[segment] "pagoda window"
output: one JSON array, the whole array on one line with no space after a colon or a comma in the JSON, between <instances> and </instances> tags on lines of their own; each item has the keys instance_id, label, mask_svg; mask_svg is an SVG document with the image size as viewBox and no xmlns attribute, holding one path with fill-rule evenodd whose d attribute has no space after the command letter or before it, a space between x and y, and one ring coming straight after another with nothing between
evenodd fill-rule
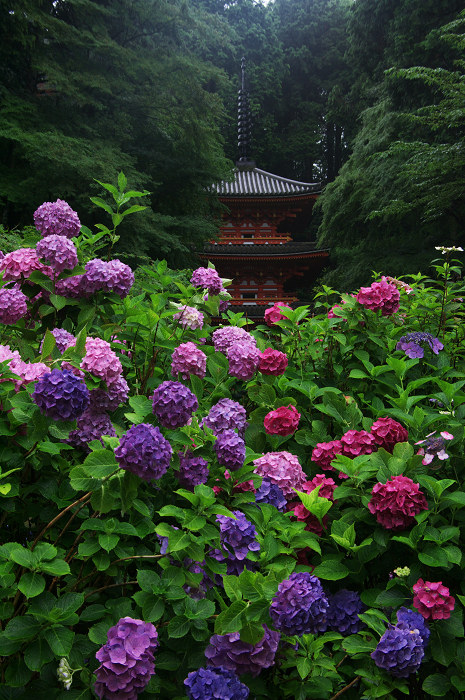
<instances>
[{"instance_id":1,"label":"pagoda window","mask_svg":"<svg viewBox=\"0 0 465 700\"><path fill-rule=\"evenodd\" d=\"M254 236L254 234L252 233L243 233L242 236L243 239L252 239Z\"/></svg>"},{"instance_id":2,"label":"pagoda window","mask_svg":"<svg viewBox=\"0 0 465 700\"><path fill-rule=\"evenodd\" d=\"M245 292L244 291L241 295L241 298L245 300L248 299L256 299L257 297L257 293Z\"/></svg>"}]
</instances>

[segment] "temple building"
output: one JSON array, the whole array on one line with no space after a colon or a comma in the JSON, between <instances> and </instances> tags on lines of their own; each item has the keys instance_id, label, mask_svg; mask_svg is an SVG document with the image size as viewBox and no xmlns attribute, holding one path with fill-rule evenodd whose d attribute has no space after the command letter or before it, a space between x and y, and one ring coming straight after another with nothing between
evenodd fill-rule
<instances>
[{"instance_id":1,"label":"temple building","mask_svg":"<svg viewBox=\"0 0 465 700\"><path fill-rule=\"evenodd\" d=\"M231 303L234 311L245 311L249 317L262 317L267 307L280 300L292 306L299 300L296 291L309 288L326 263L329 255L329 250L317 249L315 242L301 240L311 218L313 206L321 190L321 183L308 183L291 180L257 168L255 162L249 158L251 124L248 97L245 87L245 62L242 58L242 81L239 96L238 143L240 156L235 168L232 181L221 181L215 185L220 200L228 210L223 215L218 239L207 244L200 255L203 260L214 264L221 277L230 278L234 281L228 289L232 296Z\"/></svg>"}]
</instances>

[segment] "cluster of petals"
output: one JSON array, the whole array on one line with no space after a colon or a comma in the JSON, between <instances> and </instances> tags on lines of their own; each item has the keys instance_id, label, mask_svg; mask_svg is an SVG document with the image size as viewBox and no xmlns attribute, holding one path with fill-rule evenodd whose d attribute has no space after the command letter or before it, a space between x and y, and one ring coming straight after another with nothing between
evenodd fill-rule
<instances>
[{"instance_id":1,"label":"cluster of petals","mask_svg":"<svg viewBox=\"0 0 465 700\"><path fill-rule=\"evenodd\" d=\"M54 369L50 372L42 375L35 387L32 398L43 414L55 420L72 420L79 417L89 405L89 392L84 382L68 370Z\"/></svg>"},{"instance_id":2,"label":"cluster of petals","mask_svg":"<svg viewBox=\"0 0 465 700\"><path fill-rule=\"evenodd\" d=\"M218 434L214 444L214 448L219 464L226 467L232 471L236 471L242 467L244 463L246 451L245 443L242 437L233 429L225 429Z\"/></svg>"},{"instance_id":3,"label":"cluster of petals","mask_svg":"<svg viewBox=\"0 0 465 700\"><path fill-rule=\"evenodd\" d=\"M189 700L207 700L217 698L224 700L246 700L249 696L249 689L245 684L241 683L236 673L223 667L209 667L190 672L184 682Z\"/></svg>"},{"instance_id":4,"label":"cluster of petals","mask_svg":"<svg viewBox=\"0 0 465 700\"><path fill-rule=\"evenodd\" d=\"M443 343L438 338L434 337L431 333L418 331L409 333L400 338L396 345L396 349L404 351L406 356L412 359L424 357L424 346L429 347L433 353L437 355L444 347Z\"/></svg>"},{"instance_id":5,"label":"cluster of petals","mask_svg":"<svg viewBox=\"0 0 465 700\"><path fill-rule=\"evenodd\" d=\"M297 430L301 415L293 405L289 403L288 407L282 406L268 413L264 419L264 423L265 431L269 434L284 436L291 435Z\"/></svg>"},{"instance_id":6,"label":"cluster of petals","mask_svg":"<svg viewBox=\"0 0 465 700\"><path fill-rule=\"evenodd\" d=\"M236 343L247 343L256 346L256 340L252 335L243 328L235 326L227 326L215 330L212 334L212 339L215 350L226 354L227 351L230 346Z\"/></svg>"},{"instance_id":7,"label":"cluster of petals","mask_svg":"<svg viewBox=\"0 0 465 700\"><path fill-rule=\"evenodd\" d=\"M186 453L179 453L180 464L178 474L178 479L181 486L193 491L196 485L203 484L207 482L209 470L207 461L203 458L194 454L194 453L188 449Z\"/></svg>"},{"instance_id":8,"label":"cluster of petals","mask_svg":"<svg viewBox=\"0 0 465 700\"><path fill-rule=\"evenodd\" d=\"M394 446L398 443L408 441L408 431L399 423L393 419L388 417L381 417L372 424L371 431L377 445L392 453Z\"/></svg>"},{"instance_id":9,"label":"cluster of petals","mask_svg":"<svg viewBox=\"0 0 465 700\"><path fill-rule=\"evenodd\" d=\"M335 469L331 466L331 462L336 458L338 454L342 454L343 448L342 444L340 440L335 440L323 443L318 443L312 451L311 460L323 469L327 470L331 470Z\"/></svg>"},{"instance_id":10,"label":"cluster of petals","mask_svg":"<svg viewBox=\"0 0 465 700\"><path fill-rule=\"evenodd\" d=\"M364 606L358 593L345 589L341 589L333 595L328 595L329 607L327 613L327 618L328 628L344 635L354 634L360 631L363 624L359 617L359 613L363 612Z\"/></svg>"},{"instance_id":11,"label":"cluster of petals","mask_svg":"<svg viewBox=\"0 0 465 700\"><path fill-rule=\"evenodd\" d=\"M373 282L370 287L362 287L356 296L357 301L362 305L375 312L381 310L382 316L389 316L398 311L399 307L400 293L395 285L385 281Z\"/></svg>"},{"instance_id":12,"label":"cluster of petals","mask_svg":"<svg viewBox=\"0 0 465 700\"><path fill-rule=\"evenodd\" d=\"M288 636L308 634L317 634L326 630L327 626L327 612L329 604L319 579L307 572L293 573L286 579L279 584L277 592L272 600L270 608L270 616L274 625L279 631Z\"/></svg>"},{"instance_id":13,"label":"cluster of petals","mask_svg":"<svg viewBox=\"0 0 465 700\"><path fill-rule=\"evenodd\" d=\"M171 374L174 376L181 375L182 379L187 380L191 374L202 378L206 375L206 364L207 358L204 352L199 349L193 342L189 341L181 344L173 351L171 365Z\"/></svg>"},{"instance_id":14,"label":"cluster of petals","mask_svg":"<svg viewBox=\"0 0 465 700\"><path fill-rule=\"evenodd\" d=\"M424 648L426 648L431 634L428 625L425 620L425 619L421 613L412 610L403 606L396 612L397 622L397 626L399 627L417 631L422 639Z\"/></svg>"},{"instance_id":15,"label":"cluster of petals","mask_svg":"<svg viewBox=\"0 0 465 700\"><path fill-rule=\"evenodd\" d=\"M269 452L254 460L254 472L268 479L279 486L286 497L295 495L294 489L300 490L306 480L306 477L296 456L286 451L279 452Z\"/></svg>"},{"instance_id":16,"label":"cluster of petals","mask_svg":"<svg viewBox=\"0 0 465 700\"><path fill-rule=\"evenodd\" d=\"M88 293L94 293L98 291L115 292L122 298L126 297L134 282L134 274L129 266L116 259L107 262L97 258L87 262L85 268L86 270L83 281L83 285Z\"/></svg>"},{"instance_id":17,"label":"cluster of petals","mask_svg":"<svg viewBox=\"0 0 465 700\"><path fill-rule=\"evenodd\" d=\"M71 238L78 236L80 231L81 226L79 218L77 214L69 205L66 201L57 198L56 202L44 202L34 213L34 223L37 229L43 236L56 235L64 236Z\"/></svg>"},{"instance_id":18,"label":"cluster of petals","mask_svg":"<svg viewBox=\"0 0 465 700\"><path fill-rule=\"evenodd\" d=\"M227 351L227 356L229 364L228 371L230 375L245 381L250 380L254 375L259 365L260 356L260 352L256 346L250 343L238 342L232 344Z\"/></svg>"},{"instance_id":19,"label":"cluster of petals","mask_svg":"<svg viewBox=\"0 0 465 700\"><path fill-rule=\"evenodd\" d=\"M66 349L70 347L75 346L76 342L75 336L66 330L61 328L55 328L51 330L51 332L55 339L55 346L62 355ZM41 340L40 350L42 350L44 340Z\"/></svg>"},{"instance_id":20,"label":"cluster of petals","mask_svg":"<svg viewBox=\"0 0 465 700\"><path fill-rule=\"evenodd\" d=\"M372 496L368 504L369 511L376 516L377 522L387 529L400 530L407 528L414 522L414 517L422 511L428 509L428 504L424 495L419 489L419 485L403 475L391 477L385 484L379 482L372 488Z\"/></svg>"},{"instance_id":21,"label":"cluster of petals","mask_svg":"<svg viewBox=\"0 0 465 700\"><path fill-rule=\"evenodd\" d=\"M6 361L13 360L21 361L21 357L18 350L11 350L9 345L0 345L0 363Z\"/></svg>"},{"instance_id":22,"label":"cluster of petals","mask_svg":"<svg viewBox=\"0 0 465 700\"><path fill-rule=\"evenodd\" d=\"M95 672L96 678L94 689L98 697L107 700L136 700L137 696L146 687L155 671L154 658L154 653L158 646L158 636L156 628L150 623L128 617L120 619L116 625L107 631L107 643L97 651L96 658L101 663Z\"/></svg>"},{"instance_id":23,"label":"cluster of petals","mask_svg":"<svg viewBox=\"0 0 465 700\"><path fill-rule=\"evenodd\" d=\"M438 437L436 430L428 435L425 439L414 443L417 445L422 445L418 451L418 454L423 456L422 465L429 465L436 456L439 460L445 460L449 458L449 456L445 449L445 440L451 440L455 437L450 433L446 431L441 431Z\"/></svg>"},{"instance_id":24,"label":"cluster of petals","mask_svg":"<svg viewBox=\"0 0 465 700\"><path fill-rule=\"evenodd\" d=\"M35 249L29 248L20 248L5 255L0 262L0 272L3 271L3 279L6 281L20 281L28 278L33 271L39 271L50 276L51 271L49 267L40 262L39 258Z\"/></svg>"},{"instance_id":25,"label":"cluster of petals","mask_svg":"<svg viewBox=\"0 0 465 700\"><path fill-rule=\"evenodd\" d=\"M286 316L281 313L280 309L285 308L293 308L282 302L276 302L273 306L267 309L264 314L264 319L267 325L271 327L271 326L275 325L278 321L285 320Z\"/></svg>"},{"instance_id":26,"label":"cluster of petals","mask_svg":"<svg viewBox=\"0 0 465 700\"><path fill-rule=\"evenodd\" d=\"M266 375L277 376L283 375L288 365L288 359L286 354L268 347L267 349L260 353L258 368L261 373Z\"/></svg>"},{"instance_id":27,"label":"cluster of petals","mask_svg":"<svg viewBox=\"0 0 465 700\"><path fill-rule=\"evenodd\" d=\"M382 276L380 281L384 281L397 287L398 291L403 291L407 294L413 293L413 288L408 285L407 283L400 280L396 278L389 276Z\"/></svg>"},{"instance_id":28,"label":"cluster of petals","mask_svg":"<svg viewBox=\"0 0 465 700\"><path fill-rule=\"evenodd\" d=\"M16 391L23 385L36 381L50 371L50 368L45 363L41 362L33 363L25 362L20 359L14 359L9 363L10 370L20 378L19 380L15 382Z\"/></svg>"},{"instance_id":29,"label":"cluster of petals","mask_svg":"<svg viewBox=\"0 0 465 700\"><path fill-rule=\"evenodd\" d=\"M81 369L89 372L95 376L104 380L107 384L117 379L122 374L122 365L116 354L111 348L110 343L100 338L96 338L88 337L85 345L86 353L80 365Z\"/></svg>"},{"instance_id":30,"label":"cluster of petals","mask_svg":"<svg viewBox=\"0 0 465 700\"><path fill-rule=\"evenodd\" d=\"M282 491L278 485L270 481L270 479L266 477L262 479L262 483L255 493L255 500L256 504L266 503L272 505L278 510L282 512L286 511L287 501Z\"/></svg>"},{"instance_id":31,"label":"cluster of petals","mask_svg":"<svg viewBox=\"0 0 465 700\"><path fill-rule=\"evenodd\" d=\"M353 430L349 430L342 436L340 440L342 447L342 455L352 458L362 455L371 454L376 448L376 443L375 436L364 430L359 431Z\"/></svg>"},{"instance_id":32,"label":"cluster of petals","mask_svg":"<svg viewBox=\"0 0 465 700\"><path fill-rule=\"evenodd\" d=\"M446 586L442 585L442 581L436 582L424 581L420 578L413 587L414 596L413 605L426 620L430 619L434 620L439 619L448 619L454 608L455 602L455 598L449 594L449 590Z\"/></svg>"},{"instance_id":33,"label":"cluster of petals","mask_svg":"<svg viewBox=\"0 0 465 700\"><path fill-rule=\"evenodd\" d=\"M55 287L56 293L67 298L77 299L84 298L91 296L91 293L86 284L86 275L78 274L57 281Z\"/></svg>"},{"instance_id":34,"label":"cluster of petals","mask_svg":"<svg viewBox=\"0 0 465 700\"><path fill-rule=\"evenodd\" d=\"M246 558L250 552L258 552L260 549L260 545L256 538L256 531L255 527L245 516L241 511L236 510L232 511L235 518L223 515L217 515L216 519L220 526L220 540L222 548L231 556L240 561Z\"/></svg>"},{"instance_id":35,"label":"cluster of petals","mask_svg":"<svg viewBox=\"0 0 465 700\"><path fill-rule=\"evenodd\" d=\"M112 411L117 410L118 406L125 403L129 394L129 387L126 381L121 374L111 381L107 382L107 386L106 390L100 389L95 389L90 391L90 407L95 411Z\"/></svg>"},{"instance_id":36,"label":"cluster of petals","mask_svg":"<svg viewBox=\"0 0 465 700\"><path fill-rule=\"evenodd\" d=\"M171 445L161 433L158 427L145 423L132 425L129 429L121 438L119 446L115 449L114 453L119 466L135 474L145 481L161 478L166 472L169 466L172 454Z\"/></svg>"},{"instance_id":37,"label":"cluster of petals","mask_svg":"<svg viewBox=\"0 0 465 700\"><path fill-rule=\"evenodd\" d=\"M36 250L38 257L45 260L55 272L59 274L65 270L72 270L78 263L77 249L73 242L65 236L49 235L42 239L37 243Z\"/></svg>"},{"instance_id":38,"label":"cluster of petals","mask_svg":"<svg viewBox=\"0 0 465 700\"><path fill-rule=\"evenodd\" d=\"M27 304L27 296L20 290L18 285L15 285L11 288L4 287L0 289L0 323L7 325L11 325L14 324L22 318L27 315L28 311Z\"/></svg>"},{"instance_id":39,"label":"cluster of petals","mask_svg":"<svg viewBox=\"0 0 465 700\"><path fill-rule=\"evenodd\" d=\"M209 413L202 421L202 425L207 426L216 436L222 431L228 429L233 429L237 430L240 436L243 437L247 426L247 417L245 408L237 402L227 398L223 398L211 407Z\"/></svg>"},{"instance_id":40,"label":"cluster of petals","mask_svg":"<svg viewBox=\"0 0 465 700\"><path fill-rule=\"evenodd\" d=\"M261 671L274 665L276 652L278 648L280 637L278 632L271 630L264 624L264 637L254 645L241 641L239 632L223 635L213 635L208 646L204 652L209 664L216 667L220 666L234 672L238 675L248 673L255 677L259 675Z\"/></svg>"},{"instance_id":41,"label":"cluster of petals","mask_svg":"<svg viewBox=\"0 0 465 700\"><path fill-rule=\"evenodd\" d=\"M180 312L174 313L173 320L178 321L180 325L184 328L188 328L191 330L202 329L204 321L204 317L203 313L196 308L188 306L183 306Z\"/></svg>"},{"instance_id":42,"label":"cluster of petals","mask_svg":"<svg viewBox=\"0 0 465 700\"><path fill-rule=\"evenodd\" d=\"M418 631L410 629L401 624L394 626L390 626L382 636L375 650L371 653L371 657L375 662L378 667L383 669L395 677L406 678L418 670L424 656L424 651L423 640Z\"/></svg>"},{"instance_id":43,"label":"cluster of petals","mask_svg":"<svg viewBox=\"0 0 465 700\"><path fill-rule=\"evenodd\" d=\"M198 267L193 273L190 282L194 287L206 289L213 295L218 295L223 289L222 281L217 272L214 268Z\"/></svg>"},{"instance_id":44,"label":"cluster of petals","mask_svg":"<svg viewBox=\"0 0 465 700\"><path fill-rule=\"evenodd\" d=\"M103 435L116 437L116 433L111 420L107 413L93 410L91 404L81 415L77 420L77 425L76 429L70 432L66 441L75 447L78 447L87 452L90 451L89 443L94 440L99 440L103 443L101 439Z\"/></svg>"},{"instance_id":45,"label":"cluster of petals","mask_svg":"<svg viewBox=\"0 0 465 700\"><path fill-rule=\"evenodd\" d=\"M168 380L163 382L155 389L152 399L152 406L153 412L164 427L174 429L186 425L192 417L192 413L198 409L198 400L194 393L182 383Z\"/></svg>"}]
</instances>

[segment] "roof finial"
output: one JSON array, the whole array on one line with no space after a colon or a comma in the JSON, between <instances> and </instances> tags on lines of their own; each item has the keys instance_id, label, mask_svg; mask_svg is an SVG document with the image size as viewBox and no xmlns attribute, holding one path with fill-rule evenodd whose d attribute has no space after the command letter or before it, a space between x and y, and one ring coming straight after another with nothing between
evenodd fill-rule
<instances>
[{"instance_id":1,"label":"roof finial","mask_svg":"<svg viewBox=\"0 0 465 700\"><path fill-rule=\"evenodd\" d=\"M253 165L248 156L248 152L251 142L251 118L249 100L249 96L245 86L246 82L245 69L245 57L241 58L241 87L238 93L238 140L239 158L238 165L245 164Z\"/></svg>"}]
</instances>

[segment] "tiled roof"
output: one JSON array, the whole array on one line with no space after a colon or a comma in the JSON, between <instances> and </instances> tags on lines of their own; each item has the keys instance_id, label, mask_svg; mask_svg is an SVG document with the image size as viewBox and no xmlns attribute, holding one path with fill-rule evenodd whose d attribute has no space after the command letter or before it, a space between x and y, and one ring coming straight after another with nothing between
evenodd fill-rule
<instances>
[{"instance_id":1,"label":"tiled roof","mask_svg":"<svg viewBox=\"0 0 465 700\"><path fill-rule=\"evenodd\" d=\"M214 244L208 244L204 246L201 256L206 257L210 255L254 257L255 256L261 256L282 258L283 256L305 254L328 254L329 249L317 249L315 242L289 242L289 243L269 245L263 244L244 245Z\"/></svg>"},{"instance_id":2,"label":"tiled roof","mask_svg":"<svg viewBox=\"0 0 465 700\"><path fill-rule=\"evenodd\" d=\"M231 197L253 197L257 196L261 197L268 196L276 197L294 195L317 194L321 191L321 183L308 183L296 181L275 175L255 167L251 168L250 167L244 168L239 167L234 170L234 180L230 182L224 180L213 186L216 191L220 196Z\"/></svg>"}]
</instances>

